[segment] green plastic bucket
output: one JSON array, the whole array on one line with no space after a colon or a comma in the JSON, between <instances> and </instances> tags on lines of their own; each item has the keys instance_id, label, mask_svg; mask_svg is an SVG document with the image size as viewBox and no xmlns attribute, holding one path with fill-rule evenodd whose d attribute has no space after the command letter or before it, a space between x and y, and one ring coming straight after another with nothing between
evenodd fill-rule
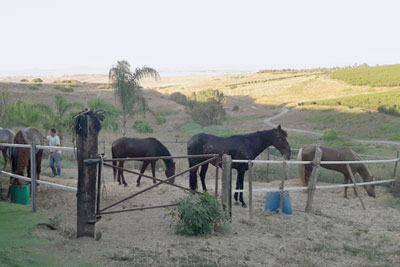
<instances>
[{"instance_id":1,"label":"green plastic bucket","mask_svg":"<svg viewBox=\"0 0 400 267\"><path fill-rule=\"evenodd\" d=\"M10 194L11 202L25 205L29 204L30 187L29 183L28 185L10 185Z\"/></svg>"}]
</instances>

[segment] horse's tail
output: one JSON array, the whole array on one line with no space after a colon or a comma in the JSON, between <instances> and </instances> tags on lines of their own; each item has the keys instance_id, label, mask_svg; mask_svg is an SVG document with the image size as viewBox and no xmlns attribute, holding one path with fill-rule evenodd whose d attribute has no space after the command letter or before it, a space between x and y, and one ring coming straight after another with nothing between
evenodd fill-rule
<instances>
[{"instance_id":1,"label":"horse's tail","mask_svg":"<svg viewBox=\"0 0 400 267\"><path fill-rule=\"evenodd\" d=\"M116 181L117 177L117 169L115 168L113 168L113 174L114 182ZM115 158L115 153L113 148L113 146L111 150L112 154L112 158ZM112 161L112 165L116 167L117 165L117 161Z\"/></svg>"},{"instance_id":2,"label":"horse's tail","mask_svg":"<svg viewBox=\"0 0 400 267\"><path fill-rule=\"evenodd\" d=\"M303 186L306 186L305 175L305 165L303 164L298 164L298 174ZM298 153L297 161L298 159L298 161L302 161L302 149L304 148L301 148Z\"/></svg>"}]
</instances>

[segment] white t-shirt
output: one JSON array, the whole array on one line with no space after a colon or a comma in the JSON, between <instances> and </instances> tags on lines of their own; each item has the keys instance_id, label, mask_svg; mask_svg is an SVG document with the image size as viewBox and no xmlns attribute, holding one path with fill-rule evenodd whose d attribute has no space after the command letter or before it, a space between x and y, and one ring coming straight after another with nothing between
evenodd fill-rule
<instances>
[{"instance_id":1,"label":"white t-shirt","mask_svg":"<svg viewBox=\"0 0 400 267\"><path fill-rule=\"evenodd\" d=\"M49 142L49 145L52 146L59 146L60 144L60 140L58 136L51 137L53 136L49 135L46 137ZM50 149L50 152L52 152L56 151L56 149ZM57 153L61 153L61 150L57 150Z\"/></svg>"}]
</instances>

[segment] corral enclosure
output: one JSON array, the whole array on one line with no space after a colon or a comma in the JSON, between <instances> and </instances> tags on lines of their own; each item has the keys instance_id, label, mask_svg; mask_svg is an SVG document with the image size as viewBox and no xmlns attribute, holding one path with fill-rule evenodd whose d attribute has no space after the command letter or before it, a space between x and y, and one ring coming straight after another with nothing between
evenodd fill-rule
<instances>
[{"instance_id":1,"label":"corral enclosure","mask_svg":"<svg viewBox=\"0 0 400 267\"><path fill-rule=\"evenodd\" d=\"M290 192L294 215L271 214L264 212L265 193L254 193L255 220L248 220L248 210L234 205L232 225L226 229L221 229L210 237L187 237L176 235L170 225L171 219L164 210L152 210L103 216L96 226L96 231L102 234L99 242L89 239L75 239L76 215L76 196L72 193L42 186L38 195L38 212L48 217L59 228L55 232L41 227L36 232L52 242L46 249L57 255L87 258L100 265L135 266L151 265L156 266L229 266L235 264L241 266L338 266L351 264L357 266L394 265L400 261L399 235L400 229L396 223L400 217L400 212L388 205L396 202L384 186L377 187L377 199L369 198L361 188L361 194L368 210L363 211L357 198L350 192L350 199L344 199L342 189L316 192L313 214L303 213L307 194L300 192ZM317 72L289 73L275 74L267 72L258 74L239 74L198 77L167 77L156 84L150 81L146 85L145 95L153 109L165 112L166 123L158 125L153 117L148 115L143 119L148 120L155 131L151 134L139 134L129 127L128 135L141 137L154 136L163 141L173 155L186 155L186 140L199 131L242 133L269 128L263 123L265 119L279 113L281 104L294 105L298 102L324 99L330 96L350 96L373 93L368 87L349 85L330 78L329 74ZM397 118L369 110L357 109L358 118L353 118L354 108L336 107L325 108L300 106L291 110L286 116L273 121L285 127L323 131L327 128L333 128L347 136L324 141L327 145L350 146L359 153L391 157L396 157L397 148L389 145L358 143L347 137L370 139L395 139L393 129L387 130L383 125L396 125ZM192 123L184 108L169 99L167 93L179 91L187 94L210 87L219 89L227 95L226 107L228 116L221 126L200 128ZM186 195L182 190L165 185L161 186L132 201L122 204L122 208L128 208L170 203ZM152 184L150 180L142 178L142 188L135 187L136 176L127 175L129 186L125 188L113 182L111 169L105 169L105 187L103 193L102 205L108 204ZM44 84L37 90L32 90L24 83L4 83L0 86L21 97L35 101L51 101L50 97L43 97L59 91L51 84ZM92 98L101 98L114 102L114 94L108 89L99 89L99 84L88 83L75 86L72 92L62 92L69 99L84 102ZM254 168L255 181L253 188L277 187L282 174L280 166L270 165L266 176L266 165ZM76 187L76 167L73 153L64 152L63 157L63 174L61 178L49 178L50 171L46 170L42 179ZM304 135L289 132L289 142L294 149L316 141L318 136ZM378 179L387 179L393 176L393 164L368 166ZM110 144L120 134L102 131L99 140L104 140L105 154L110 157ZM341 175L322 170L319 181L342 183L343 179ZM289 180L285 186L300 185L295 165L289 168ZM213 193L214 183L214 168L210 168L206 180L209 190ZM373 122L381 130L374 133L362 131L372 123L368 118L376 118ZM177 171L187 169L187 160L177 160ZM189 180L187 175L177 179L176 183L187 186ZM335 122L344 116L350 117L351 123L345 125ZM378 91L396 91L398 87L386 88L373 88ZM270 157L278 159L279 155L271 149ZM229 108L239 105L239 112L234 112ZM267 159L266 151L257 159ZM128 167L137 168L138 163L130 163ZM8 180L0 179L4 189ZM71 139L67 139L64 145L71 146ZM156 175L164 178L163 170ZM46 168L48 163L44 160L42 167ZM104 151L100 142L99 151ZM330 117L317 117L326 114Z\"/></svg>"}]
</instances>

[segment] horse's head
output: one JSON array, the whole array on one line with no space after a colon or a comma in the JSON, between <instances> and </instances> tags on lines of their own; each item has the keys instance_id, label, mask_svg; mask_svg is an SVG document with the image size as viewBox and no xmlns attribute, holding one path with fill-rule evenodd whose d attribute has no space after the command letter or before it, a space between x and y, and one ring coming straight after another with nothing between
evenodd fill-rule
<instances>
[{"instance_id":1,"label":"horse's head","mask_svg":"<svg viewBox=\"0 0 400 267\"><path fill-rule=\"evenodd\" d=\"M171 166L166 167L165 174L167 178L172 176L175 175L175 162L172 163L174 164L169 165ZM174 178L170 180L169 179L169 183L170 183L174 184L175 180L175 178Z\"/></svg>"},{"instance_id":2,"label":"horse's head","mask_svg":"<svg viewBox=\"0 0 400 267\"><path fill-rule=\"evenodd\" d=\"M367 194L371 197L376 198L375 187L375 185L365 185L364 187L367 192ZM371 177L371 181L375 181L375 179L373 175L371 176L369 177Z\"/></svg>"},{"instance_id":3,"label":"horse's head","mask_svg":"<svg viewBox=\"0 0 400 267\"><path fill-rule=\"evenodd\" d=\"M276 130L275 128L274 135L272 141L272 145L281 153L286 160L289 160L291 155L291 150L289 145L287 141L287 135L286 131L282 130L280 124L277 128Z\"/></svg>"}]
</instances>

